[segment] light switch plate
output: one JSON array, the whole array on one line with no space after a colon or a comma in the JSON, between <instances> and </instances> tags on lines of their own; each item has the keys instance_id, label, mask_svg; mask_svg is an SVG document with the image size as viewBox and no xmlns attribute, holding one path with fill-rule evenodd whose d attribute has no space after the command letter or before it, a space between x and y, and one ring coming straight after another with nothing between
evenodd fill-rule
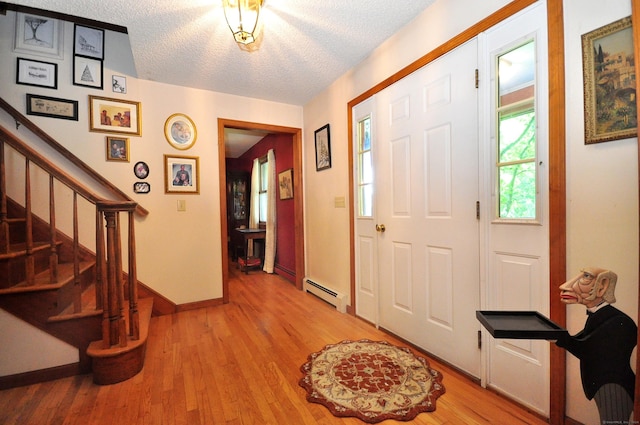
<instances>
[{"instance_id":1,"label":"light switch plate","mask_svg":"<svg viewBox=\"0 0 640 425\"><path fill-rule=\"evenodd\" d=\"M177 210L180 211L186 211L186 200L177 200Z\"/></svg>"}]
</instances>

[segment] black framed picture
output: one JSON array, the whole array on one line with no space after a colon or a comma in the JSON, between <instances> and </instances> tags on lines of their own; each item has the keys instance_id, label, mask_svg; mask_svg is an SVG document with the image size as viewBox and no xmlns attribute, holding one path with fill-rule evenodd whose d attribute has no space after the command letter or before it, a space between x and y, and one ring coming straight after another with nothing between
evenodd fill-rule
<instances>
[{"instance_id":1,"label":"black framed picture","mask_svg":"<svg viewBox=\"0 0 640 425\"><path fill-rule=\"evenodd\" d=\"M27 94L26 97L27 103L27 107L26 111L28 115L32 115L71 120L78 121L78 101L56 98L31 94Z\"/></svg>"},{"instance_id":2,"label":"black framed picture","mask_svg":"<svg viewBox=\"0 0 640 425\"><path fill-rule=\"evenodd\" d=\"M46 88L57 89L57 65L58 64L18 57L17 62L16 83L18 84L42 87Z\"/></svg>"},{"instance_id":3,"label":"black framed picture","mask_svg":"<svg viewBox=\"0 0 640 425\"><path fill-rule=\"evenodd\" d=\"M74 55L79 55L96 59L103 60L104 58L104 38L105 30L76 24L74 28Z\"/></svg>"},{"instance_id":4,"label":"black framed picture","mask_svg":"<svg viewBox=\"0 0 640 425\"><path fill-rule=\"evenodd\" d=\"M149 174L149 169L148 165L144 162L142 161L138 161L134 166L133 170L136 177L140 179L145 179Z\"/></svg>"},{"instance_id":5,"label":"black framed picture","mask_svg":"<svg viewBox=\"0 0 640 425\"><path fill-rule=\"evenodd\" d=\"M316 170L319 171L326 169L331 168L331 160L330 137L330 128L329 124L327 124L315 131L315 142L316 164Z\"/></svg>"},{"instance_id":6,"label":"black framed picture","mask_svg":"<svg viewBox=\"0 0 640 425\"><path fill-rule=\"evenodd\" d=\"M74 56L73 67L73 85L89 87L99 89L103 89L103 63L101 60L79 56Z\"/></svg>"}]
</instances>

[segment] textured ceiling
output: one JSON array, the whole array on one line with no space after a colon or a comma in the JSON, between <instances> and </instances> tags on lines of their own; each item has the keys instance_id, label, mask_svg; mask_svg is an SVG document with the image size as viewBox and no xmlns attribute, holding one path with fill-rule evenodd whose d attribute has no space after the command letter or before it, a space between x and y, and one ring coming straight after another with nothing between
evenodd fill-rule
<instances>
[{"instance_id":1,"label":"textured ceiling","mask_svg":"<svg viewBox=\"0 0 640 425\"><path fill-rule=\"evenodd\" d=\"M220 0L16 0L9 3L49 10L127 27L138 78L172 84L298 105L304 105L336 79L368 56L378 45L413 19L436 0L266 0L262 15L263 29L261 40L253 51L241 50L234 41L226 23Z\"/></svg>"}]
</instances>

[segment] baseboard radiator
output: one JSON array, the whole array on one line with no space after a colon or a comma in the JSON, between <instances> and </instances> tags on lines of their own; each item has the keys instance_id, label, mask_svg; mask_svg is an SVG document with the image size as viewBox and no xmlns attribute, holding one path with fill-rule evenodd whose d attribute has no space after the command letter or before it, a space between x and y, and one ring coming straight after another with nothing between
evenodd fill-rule
<instances>
[{"instance_id":1,"label":"baseboard radiator","mask_svg":"<svg viewBox=\"0 0 640 425\"><path fill-rule=\"evenodd\" d=\"M335 306L338 311L342 313L346 313L346 296L325 286L310 279L306 278L303 285L304 290L320 298L330 304Z\"/></svg>"}]
</instances>

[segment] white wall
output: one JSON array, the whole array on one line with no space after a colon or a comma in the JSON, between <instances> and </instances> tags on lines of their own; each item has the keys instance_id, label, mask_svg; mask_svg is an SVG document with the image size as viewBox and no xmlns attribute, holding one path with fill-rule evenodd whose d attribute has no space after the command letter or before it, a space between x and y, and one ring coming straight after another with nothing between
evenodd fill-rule
<instances>
[{"instance_id":1,"label":"white wall","mask_svg":"<svg viewBox=\"0 0 640 425\"><path fill-rule=\"evenodd\" d=\"M79 121L72 121L33 116L28 117L90 166L117 186L151 213L136 221L137 271L139 280L175 303L180 304L222 298L222 289L217 118L223 118L298 128L302 128L302 106L297 106L156 83L137 79L127 36L107 31L105 36L104 91L72 85L72 48L73 24L65 24L65 47L63 61L12 52L15 14L10 12L0 18L0 96L22 113L26 112L25 92L79 101ZM130 136L130 163L121 163L105 160L105 133L88 132L88 95L93 95L141 102L142 136ZM198 156L200 163L200 194L164 194L164 154ZM58 90L14 84L17 56L58 63ZM169 116L177 112L187 114L195 122L198 134L196 144L187 151L177 150L169 145L164 136L164 123ZM132 186L137 179L133 173L133 165L138 161L144 161L149 165L150 173L146 180L151 184L151 192L145 195L133 194ZM0 345L0 359L15 358L13 348L25 343L34 347L36 340L27 339ZM127 76L127 94L112 93L111 78L113 74ZM21 135L25 130L17 130L6 114L0 114L0 124ZM50 367L77 361L77 352L75 358L66 358L43 366ZM8 322L5 315L0 315L0 329L17 324ZM178 199L186 201L186 212L177 212ZM59 352L66 350L65 344L59 344ZM16 338L25 332L13 332ZM16 370L12 374L33 369ZM43 352L32 348L33 353Z\"/></svg>"},{"instance_id":2,"label":"white wall","mask_svg":"<svg viewBox=\"0 0 640 425\"><path fill-rule=\"evenodd\" d=\"M631 14L630 2L626 0L609 0L605 9L599 0L564 0L567 98L567 274L572 276L585 266L596 265L612 269L619 274L616 307L637 318L638 280L638 182L637 142L636 138L584 146L582 66L580 35ZM306 105L304 111L305 169L307 273L313 279L327 284L344 293L349 293L349 223L348 210L334 207L334 198L348 196L347 102L354 98L499 8L509 1L438 0L435 4L378 48L375 52ZM581 386L578 360L567 354L567 415L586 424L598 423L596 404L586 399ZM331 123L332 168L327 171L315 172L314 161L313 131L327 123ZM571 333L577 333L584 326L585 314L581 306L568 307L568 326Z\"/></svg>"},{"instance_id":3,"label":"white wall","mask_svg":"<svg viewBox=\"0 0 640 425\"><path fill-rule=\"evenodd\" d=\"M631 2L627 0L611 0L606 2L606 8L599 0L564 0L567 121L567 269L569 276L577 274L582 267L593 265L611 269L618 274L615 307L637 319L638 277L638 175L637 138L590 145L584 145L582 56L581 35L625 17L631 15ZM579 364L576 358L568 353L567 358L568 386L567 415L586 424L598 423L597 409L593 401L588 401L584 395L580 381ZM584 309L580 306L568 306L567 311L567 322L570 333L575 333L582 329L585 319Z\"/></svg>"}]
</instances>

